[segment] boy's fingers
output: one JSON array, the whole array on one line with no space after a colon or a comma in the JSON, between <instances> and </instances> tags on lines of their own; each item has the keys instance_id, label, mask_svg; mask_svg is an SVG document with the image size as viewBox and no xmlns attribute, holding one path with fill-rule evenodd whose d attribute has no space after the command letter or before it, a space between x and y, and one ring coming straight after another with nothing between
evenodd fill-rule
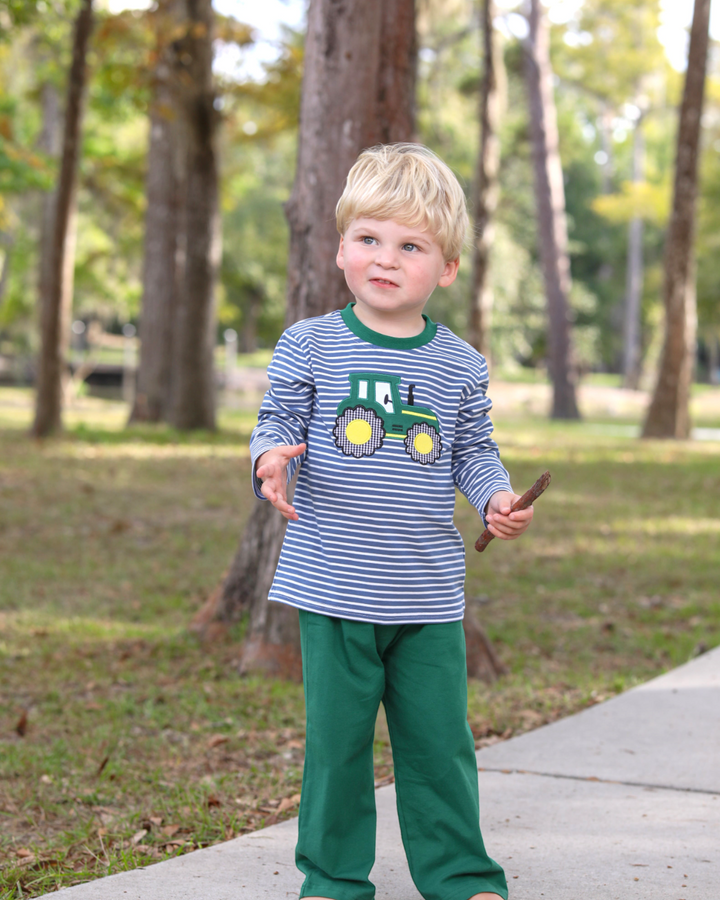
<instances>
[{"instance_id":1,"label":"boy's fingers","mask_svg":"<svg viewBox=\"0 0 720 900\"><path fill-rule=\"evenodd\" d=\"M298 445L290 445L279 448L283 456L287 459L293 458L305 452L306 446L305 442Z\"/></svg>"},{"instance_id":2,"label":"boy's fingers","mask_svg":"<svg viewBox=\"0 0 720 900\"><path fill-rule=\"evenodd\" d=\"M261 491L263 494L270 502L275 503L279 500L284 500L285 499L282 493L280 492L275 484L269 481L265 481L262 486Z\"/></svg>"},{"instance_id":3,"label":"boy's fingers","mask_svg":"<svg viewBox=\"0 0 720 900\"><path fill-rule=\"evenodd\" d=\"M512 531L489 524L488 528L495 536L503 540L511 540L519 537L522 532Z\"/></svg>"}]
</instances>

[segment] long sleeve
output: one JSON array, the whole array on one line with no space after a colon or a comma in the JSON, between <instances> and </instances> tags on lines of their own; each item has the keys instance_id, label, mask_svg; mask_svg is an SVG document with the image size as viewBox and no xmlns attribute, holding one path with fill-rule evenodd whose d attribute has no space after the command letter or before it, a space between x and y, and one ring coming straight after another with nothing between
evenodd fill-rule
<instances>
[{"instance_id":1,"label":"long sleeve","mask_svg":"<svg viewBox=\"0 0 720 900\"><path fill-rule=\"evenodd\" d=\"M484 510L492 494L500 490L512 491L508 474L501 462L497 445L491 437L493 427L489 414L492 404L486 393L488 383L486 370L482 380L469 392L460 405L452 457L453 477L456 485L478 511L485 522Z\"/></svg>"},{"instance_id":2,"label":"long sleeve","mask_svg":"<svg viewBox=\"0 0 720 900\"><path fill-rule=\"evenodd\" d=\"M261 483L255 474L256 459L266 451L281 445L296 445L306 441L308 426L312 410L315 390L313 373L309 360L295 337L285 331L276 347L267 372L272 386L266 393L258 414L258 423L253 432L250 442L252 465L252 478L254 493L260 499L265 499L260 490ZM291 459L288 468L288 483L305 455Z\"/></svg>"}]
</instances>

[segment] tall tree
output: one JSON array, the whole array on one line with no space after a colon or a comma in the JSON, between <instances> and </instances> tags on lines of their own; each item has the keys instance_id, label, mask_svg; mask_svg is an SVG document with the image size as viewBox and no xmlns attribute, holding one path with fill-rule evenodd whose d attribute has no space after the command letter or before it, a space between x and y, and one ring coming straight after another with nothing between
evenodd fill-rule
<instances>
[{"instance_id":1,"label":"tall tree","mask_svg":"<svg viewBox=\"0 0 720 900\"><path fill-rule=\"evenodd\" d=\"M697 307L696 303L694 245L700 135L708 56L710 0L695 0L686 76L679 121L673 203L664 256L665 266L664 281L665 335L657 382L643 429L643 437L686 438L690 435L689 401L696 347Z\"/></svg>"},{"instance_id":2,"label":"tall tree","mask_svg":"<svg viewBox=\"0 0 720 900\"><path fill-rule=\"evenodd\" d=\"M575 21L568 26L567 36L571 42L559 44L558 71L563 79L572 82L585 96L594 99L598 109L597 125L605 160L602 166L602 194L609 195L612 189L612 178L615 173L611 136L613 120L620 115L627 117L625 106L632 105L637 110L633 132L632 182L634 197L645 187L645 163L644 126L647 114L664 104L665 72L668 66L664 50L657 36L660 19L660 0L585 0ZM622 311L622 367L625 387L636 388L641 372L642 354L641 306L644 274L643 246L645 222L638 209L629 221L624 307Z\"/></svg>"},{"instance_id":3,"label":"tall tree","mask_svg":"<svg viewBox=\"0 0 720 900\"><path fill-rule=\"evenodd\" d=\"M286 212L291 229L288 273L286 326L305 317L323 314L347 304L349 297L344 278L335 261L338 240L333 213L348 171L361 149L378 143L411 140L414 132L416 43L414 0L310 0L301 103L297 174ZM282 604L268 604L267 599L287 523L268 502L256 502L230 570L221 588L203 612L203 617L230 623L249 610L249 623L241 667L295 676L301 671L297 611Z\"/></svg>"},{"instance_id":4,"label":"tall tree","mask_svg":"<svg viewBox=\"0 0 720 900\"><path fill-rule=\"evenodd\" d=\"M87 68L86 61L88 45L93 23L92 0L83 0L74 25L72 59L68 83L59 174L52 214L52 241L48 242L49 260L41 263L40 305L41 313L41 345L38 363L35 418L32 429L33 434L38 437L48 436L62 427L62 400L68 320L71 301L74 258L72 240L83 103Z\"/></svg>"},{"instance_id":5,"label":"tall tree","mask_svg":"<svg viewBox=\"0 0 720 900\"><path fill-rule=\"evenodd\" d=\"M172 378L173 394L169 420L180 429L215 429L215 395L213 353L215 338L215 289L221 254L221 241L216 140L218 117L212 69L214 20L211 0L187 0L187 28L178 42L178 58L183 67L179 107L187 148L184 193L184 240L181 249L184 259L182 282L178 292L173 347Z\"/></svg>"},{"instance_id":6,"label":"tall tree","mask_svg":"<svg viewBox=\"0 0 720 900\"><path fill-rule=\"evenodd\" d=\"M550 61L549 30L547 18L539 0L530 0L528 19L530 35L525 43L525 68L530 110L540 251L548 310L548 362L553 388L552 417L566 419L580 418L576 398L577 372L572 339L571 316L569 301L571 282L563 176L559 150L559 138L553 88L553 75Z\"/></svg>"},{"instance_id":7,"label":"tall tree","mask_svg":"<svg viewBox=\"0 0 720 900\"><path fill-rule=\"evenodd\" d=\"M643 250L644 220L640 214L636 213L629 223L623 337L623 384L625 388L636 390L639 385L641 373L641 309L643 286ZM645 160L645 147L642 123L643 115L642 111L635 125L633 136L633 156L632 183L636 188L644 182Z\"/></svg>"},{"instance_id":8,"label":"tall tree","mask_svg":"<svg viewBox=\"0 0 720 900\"><path fill-rule=\"evenodd\" d=\"M496 12L494 0L482 0L481 9L484 70L480 93L480 144L477 159L474 189L474 218L475 232L469 320L469 342L488 359L490 351L489 340L493 302L493 294L490 276L490 255L495 233L494 219L499 197L500 140L498 130L503 100L501 83L504 71L500 37L493 24Z\"/></svg>"},{"instance_id":9,"label":"tall tree","mask_svg":"<svg viewBox=\"0 0 720 900\"><path fill-rule=\"evenodd\" d=\"M147 206L145 224L142 311L140 322L140 351L135 398L130 421L167 421L171 405L172 330L176 295L180 283L179 256L180 187L183 181L184 157L182 150L185 145L180 118L177 114L177 94L178 60L174 38L184 19L183 0L161 0L150 14L154 28L156 65L153 73L146 189Z\"/></svg>"}]
</instances>

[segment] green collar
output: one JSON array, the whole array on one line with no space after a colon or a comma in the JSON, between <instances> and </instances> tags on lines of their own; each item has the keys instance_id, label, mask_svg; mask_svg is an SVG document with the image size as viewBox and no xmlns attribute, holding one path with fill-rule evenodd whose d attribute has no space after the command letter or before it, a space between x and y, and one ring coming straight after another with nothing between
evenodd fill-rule
<instances>
[{"instance_id":1,"label":"green collar","mask_svg":"<svg viewBox=\"0 0 720 900\"><path fill-rule=\"evenodd\" d=\"M349 330L366 342L381 347L393 349L413 349L423 346L433 340L436 334L437 326L427 315L423 314L425 322L425 328L420 334L409 337L398 337L387 335L370 329L359 320L354 311L355 302L351 302L341 312L342 318Z\"/></svg>"}]
</instances>

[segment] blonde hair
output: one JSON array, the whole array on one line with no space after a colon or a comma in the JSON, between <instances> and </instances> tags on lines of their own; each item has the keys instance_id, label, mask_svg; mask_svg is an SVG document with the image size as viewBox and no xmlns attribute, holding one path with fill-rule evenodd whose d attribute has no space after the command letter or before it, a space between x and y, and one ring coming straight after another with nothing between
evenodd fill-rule
<instances>
[{"instance_id":1,"label":"blonde hair","mask_svg":"<svg viewBox=\"0 0 720 900\"><path fill-rule=\"evenodd\" d=\"M397 143L374 146L362 152L348 174L344 191L336 207L336 222L339 233L343 235L353 220L364 217L382 220L395 219L411 227L422 226L433 233L442 250L446 262L458 258L463 247L468 223L468 216L463 191L454 173L436 154L423 145L410 143Z\"/></svg>"}]
</instances>

